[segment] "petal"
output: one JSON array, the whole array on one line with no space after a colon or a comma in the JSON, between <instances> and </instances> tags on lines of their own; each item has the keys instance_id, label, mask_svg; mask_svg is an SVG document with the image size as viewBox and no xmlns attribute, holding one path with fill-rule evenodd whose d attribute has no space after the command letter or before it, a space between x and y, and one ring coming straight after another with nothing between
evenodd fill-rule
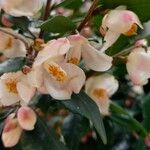
<instances>
[{"instance_id":1,"label":"petal","mask_svg":"<svg viewBox=\"0 0 150 150\"><path fill-rule=\"evenodd\" d=\"M3 52L5 56L9 58L20 57L25 57L27 52L26 48L23 42L17 39L15 39L14 41L13 39L12 46L9 48L5 49L5 51Z\"/></svg>"},{"instance_id":2,"label":"petal","mask_svg":"<svg viewBox=\"0 0 150 150\"><path fill-rule=\"evenodd\" d=\"M105 71L109 69L110 69L110 68L112 65L112 58L105 54L101 52L100 52L90 45L89 44L85 44L83 45L82 56L84 60L86 65L91 69L97 71Z\"/></svg>"},{"instance_id":3,"label":"petal","mask_svg":"<svg viewBox=\"0 0 150 150\"><path fill-rule=\"evenodd\" d=\"M86 79L84 71L82 69L75 65L70 63L62 63L64 64L60 64L60 65L65 72L66 72L69 79L69 82L66 88L67 88L75 93L79 93L85 82L85 78Z\"/></svg>"},{"instance_id":4,"label":"petal","mask_svg":"<svg viewBox=\"0 0 150 150\"><path fill-rule=\"evenodd\" d=\"M28 80L27 82L27 79L25 83L25 79L24 81L21 81L17 83L17 90L19 95L23 101L27 104L28 104L30 100L31 100L34 95L36 91L36 88L33 87L29 85Z\"/></svg>"},{"instance_id":5,"label":"petal","mask_svg":"<svg viewBox=\"0 0 150 150\"><path fill-rule=\"evenodd\" d=\"M1 6L7 14L11 14L10 15L18 17L19 16L32 16L36 14L42 7L43 3L43 1L39 0L32 0L28 1L20 0L1 0L0 3Z\"/></svg>"},{"instance_id":6,"label":"petal","mask_svg":"<svg viewBox=\"0 0 150 150\"><path fill-rule=\"evenodd\" d=\"M6 120L2 134L2 140L5 147L12 147L16 145L18 143L21 136L22 130L18 123L17 119L11 118L10 118Z\"/></svg>"},{"instance_id":7,"label":"petal","mask_svg":"<svg viewBox=\"0 0 150 150\"><path fill-rule=\"evenodd\" d=\"M105 34L104 40L105 42L100 50L102 52L106 51L106 50L116 42L120 35L120 33L114 32L110 30L109 29L106 33L106 36Z\"/></svg>"},{"instance_id":8,"label":"petal","mask_svg":"<svg viewBox=\"0 0 150 150\"><path fill-rule=\"evenodd\" d=\"M37 56L33 65L35 67L40 65L45 61L51 58L52 58L63 55L67 53L71 46L69 40L66 38L60 38L56 40L53 40L48 43L47 44L44 49L39 52Z\"/></svg>"},{"instance_id":9,"label":"petal","mask_svg":"<svg viewBox=\"0 0 150 150\"><path fill-rule=\"evenodd\" d=\"M42 86L43 82L43 70L42 66L38 66L40 67L32 68L31 73L30 71L27 75L27 79L29 83L32 87L34 87L38 88Z\"/></svg>"},{"instance_id":10,"label":"petal","mask_svg":"<svg viewBox=\"0 0 150 150\"><path fill-rule=\"evenodd\" d=\"M148 78L150 78L150 54L146 52L145 51L143 48L137 48L137 52L135 48L134 51L130 53L129 57L128 55L128 60L126 66L127 66L127 70L129 74L129 76L133 83L139 85L143 85L147 83L148 82Z\"/></svg>"},{"instance_id":11,"label":"petal","mask_svg":"<svg viewBox=\"0 0 150 150\"><path fill-rule=\"evenodd\" d=\"M95 98L95 101L99 109L101 114L104 116L107 116L111 113L109 112L110 100L109 99L103 100L96 100ZM94 98L93 99L94 101Z\"/></svg>"},{"instance_id":12,"label":"petal","mask_svg":"<svg viewBox=\"0 0 150 150\"><path fill-rule=\"evenodd\" d=\"M47 74L45 72L44 79L44 83L49 94L55 99L59 100L63 100L70 99L71 97L72 91L68 91L70 90L64 88L64 87L62 88L58 83L56 84L52 78Z\"/></svg>"},{"instance_id":13,"label":"petal","mask_svg":"<svg viewBox=\"0 0 150 150\"><path fill-rule=\"evenodd\" d=\"M24 106L20 108L19 109L17 113L17 118L20 125L23 129L28 130L33 130L37 119L35 112L29 107L25 106Z\"/></svg>"},{"instance_id":14,"label":"petal","mask_svg":"<svg viewBox=\"0 0 150 150\"><path fill-rule=\"evenodd\" d=\"M68 62L75 64L79 64L81 56L81 53L83 40L82 36L77 34L78 35L72 35L68 37L69 40L72 47L71 48L68 52L67 54L67 58Z\"/></svg>"}]
</instances>

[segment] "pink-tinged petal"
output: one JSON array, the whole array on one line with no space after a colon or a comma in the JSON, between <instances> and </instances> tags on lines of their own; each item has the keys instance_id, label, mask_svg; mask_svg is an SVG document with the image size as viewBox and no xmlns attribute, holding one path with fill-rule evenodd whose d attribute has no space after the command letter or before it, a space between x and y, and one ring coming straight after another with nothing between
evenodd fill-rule
<instances>
[{"instance_id":1,"label":"pink-tinged petal","mask_svg":"<svg viewBox=\"0 0 150 150\"><path fill-rule=\"evenodd\" d=\"M36 90L41 94L48 94L48 92L45 86L46 85L43 85Z\"/></svg>"},{"instance_id":2,"label":"pink-tinged petal","mask_svg":"<svg viewBox=\"0 0 150 150\"><path fill-rule=\"evenodd\" d=\"M36 90L36 88L29 85L29 83L27 83L28 81L27 82L23 81L21 81L17 83L17 90L19 95L23 101L27 104L29 103L32 98L35 94Z\"/></svg>"},{"instance_id":3,"label":"pink-tinged petal","mask_svg":"<svg viewBox=\"0 0 150 150\"><path fill-rule=\"evenodd\" d=\"M11 44L11 47L4 50L3 52L5 56L9 58L20 57L25 57L27 52L25 45L23 42L17 39L14 39Z\"/></svg>"},{"instance_id":4,"label":"pink-tinged petal","mask_svg":"<svg viewBox=\"0 0 150 150\"><path fill-rule=\"evenodd\" d=\"M45 48L39 52L37 56L33 65L35 67L40 65L45 61L52 58L66 54L69 50L71 46L69 40L66 38L58 38L60 39L50 41L50 42L46 44Z\"/></svg>"},{"instance_id":5,"label":"pink-tinged petal","mask_svg":"<svg viewBox=\"0 0 150 150\"><path fill-rule=\"evenodd\" d=\"M114 32L110 30L109 29L106 33L105 38L104 36L104 40L105 42L100 50L102 52L106 51L109 47L110 47L116 42L120 35L120 33Z\"/></svg>"},{"instance_id":6,"label":"pink-tinged petal","mask_svg":"<svg viewBox=\"0 0 150 150\"><path fill-rule=\"evenodd\" d=\"M29 83L32 87L34 87L38 88L42 86L43 82L43 70L42 66L38 66L40 67L32 68L32 69L27 75L27 79Z\"/></svg>"},{"instance_id":7,"label":"pink-tinged petal","mask_svg":"<svg viewBox=\"0 0 150 150\"><path fill-rule=\"evenodd\" d=\"M83 60L84 60L86 65L91 69L97 71L105 71L109 69L110 69L110 68L112 65L112 59L113 61L112 57L109 56L104 53L101 52L95 49L95 48L88 44L84 44L83 47L82 54Z\"/></svg>"},{"instance_id":8,"label":"pink-tinged petal","mask_svg":"<svg viewBox=\"0 0 150 150\"><path fill-rule=\"evenodd\" d=\"M37 120L36 114L35 113L31 108L26 106L22 106L21 109L20 107L17 113L17 116L18 122L23 129L28 130L33 130L36 122Z\"/></svg>"},{"instance_id":9,"label":"pink-tinged petal","mask_svg":"<svg viewBox=\"0 0 150 150\"><path fill-rule=\"evenodd\" d=\"M20 0L1 0L0 3L0 4L2 8L6 13L11 15L14 16L18 17L19 16L33 16L41 9L43 5L43 1L41 0L32 0L28 1Z\"/></svg>"},{"instance_id":10,"label":"pink-tinged petal","mask_svg":"<svg viewBox=\"0 0 150 150\"><path fill-rule=\"evenodd\" d=\"M20 127L16 118L8 118L5 123L4 128L2 134L2 139L4 146L8 148L11 147L15 146L19 141L22 131L21 127Z\"/></svg>"},{"instance_id":11,"label":"pink-tinged petal","mask_svg":"<svg viewBox=\"0 0 150 150\"><path fill-rule=\"evenodd\" d=\"M65 64L60 64L60 65L65 72L67 73L68 79L69 80L67 86L66 84L66 88L70 89L69 90L70 92L70 90L75 93L79 93L85 82L86 77L84 71L82 69L75 65L70 63L63 63Z\"/></svg>"},{"instance_id":12,"label":"pink-tinged petal","mask_svg":"<svg viewBox=\"0 0 150 150\"><path fill-rule=\"evenodd\" d=\"M147 40L145 39L139 39L141 40L137 40L134 45L139 47L142 46L147 46L148 44Z\"/></svg>"},{"instance_id":13,"label":"pink-tinged petal","mask_svg":"<svg viewBox=\"0 0 150 150\"><path fill-rule=\"evenodd\" d=\"M81 35L75 34L77 35L72 35L68 37L69 41L70 41L71 47L67 54L67 58L68 62L75 64L79 64L81 57L81 53L82 47L83 39Z\"/></svg>"},{"instance_id":14,"label":"pink-tinged petal","mask_svg":"<svg viewBox=\"0 0 150 150\"><path fill-rule=\"evenodd\" d=\"M131 11L127 10L113 10L109 12L106 20L105 21L106 26L112 31L118 33L124 33L128 32L131 28L133 24L137 24L139 27L143 29L143 28L142 24L141 24L139 19L137 15Z\"/></svg>"},{"instance_id":15,"label":"pink-tinged petal","mask_svg":"<svg viewBox=\"0 0 150 150\"><path fill-rule=\"evenodd\" d=\"M130 53L129 57L128 55L128 60L126 66L127 66L127 70L129 74L129 78L131 79L134 84L139 85L145 85L148 81L148 80L150 77L150 54L147 52L142 48L137 48L137 52L135 48L134 51Z\"/></svg>"},{"instance_id":16,"label":"pink-tinged petal","mask_svg":"<svg viewBox=\"0 0 150 150\"><path fill-rule=\"evenodd\" d=\"M59 83L54 82L54 80L47 74L45 74L44 79L44 83L47 90L50 95L55 99L59 100L63 100L70 99L71 97L72 91L70 91L67 89L66 89L60 85L59 84Z\"/></svg>"}]
</instances>

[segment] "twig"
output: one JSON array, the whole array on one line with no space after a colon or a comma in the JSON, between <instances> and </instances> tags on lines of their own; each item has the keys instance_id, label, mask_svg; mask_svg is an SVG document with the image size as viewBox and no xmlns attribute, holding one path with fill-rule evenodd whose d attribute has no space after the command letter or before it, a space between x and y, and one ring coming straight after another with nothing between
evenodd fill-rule
<instances>
[{"instance_id":1,"label":"twig","mask_svg":"<svg viewBox=\"0 0 150 150\"><path fill-rule=\"evenodd\" d=\"M48 19L51 5L51 0L47 0L46 7L45 8L45 12L43 17L43 21L46 21ZM41 30L39 36L39 38L42 38L43 37L44 31Z\"/></svg>"},{"instance_id":2,"label":"twig","mask_svg":"<svg viewBox=\"0 0 150 150\"><path fill-rule=\"evenodd\" d=\"M8 28L4 28L0 27L0 31L7 34L12 36L16 38L17 39L21 40L25 45L27 50L31 47L30 46L27 40L25 39L27 38L25 38L21 35L17 33L12 30L8 30Z\"/></svg>"},{"instance_id":3,"label":"twig","mask_svg":"<svg viewBox=\"0 0 150 150\"><path fill-rule=\"evenodd\" d=\"M114 58L118 57L122 55L124 55L128 53L133 49L139 47L137 46L132 46L118 53L113 55L112 57Z\"/></svg>"},{"instance_id":4,"label":"twig","mask_svg":"<svg viewBox=\"0 0 150 150\"><path fill-rule=\"evenodd\" d=\"M79 33L82 29L84 27L91 17L97 5L97 0L94 0L86 16L79 26L78 25L77 31L79 31Z\"/></svg>"}]
</instances>

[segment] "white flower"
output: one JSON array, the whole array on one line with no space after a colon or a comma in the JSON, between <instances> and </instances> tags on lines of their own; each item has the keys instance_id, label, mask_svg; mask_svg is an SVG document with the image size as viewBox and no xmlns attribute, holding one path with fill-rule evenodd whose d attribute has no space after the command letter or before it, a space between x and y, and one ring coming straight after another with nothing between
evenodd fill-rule
<instances>
[{"instance_id":1,"label":"white flower","mask_svg":"<svg viewBox=\"0 0 150 150\"><path fill-rule=\"evenodd\" d=\"M112 65L112 58L107 55L106 54L101 52L97 50L92 46L90 44L87 39L82 36L78 34L74 35L72 35L68 37L69 40L72 46L70 50L67 54L67 58L68 62L75 64L79 64L81 57L82 56L85 63L90 69L97 71L105 71L109 69Z\"/></svg>"},{"instance_id":2,"label":"white flower","mask_svg":"<svg viewBox=\"0 0 150 150\"><path fill-rule=\"evenodd\" d=\"M127 59L127 65L126 63L128 74L129 74L129 78L131 79L134 84L139 85L145 85L148 81L148 80L150 77L150 50L146 51L144 48L141 47L133 49L131 53L129 55Z\"/></svg>"},{"instance_id":3,"label":"white flower","mask_svg":"<svg viewBox=\"0 0 150 150\"><path fill-rule=\"evenodd\" d=\"M0 0L0 6L7 14L18 17L19 16L32 16L36 15L37 12L41 9L43 5L43 1L41 0Z\"/></svg>"},{"instance_id":4,"label":"white flower","mask_svg":"<svg viewBox=\"0 0 150 150\"><path fill-rule=\"evenodd\" d=\"M21 40L17 39L16 39L12 36L1 31L0 32L0 52L4 54L7 58L20 57L25 57L27 52L25 45ZM11 29L11 32L15 32L13 31ZM8 29L9 30L10 32L10 29Z\"/></svg>"},{"instance_id":5,"label":"white flower","mask_svg":"<svg viewBox=\"0 0 150 150\"><path fill-rule=\"evenodd\" d=\"M18 102L25 103L27 104L31 99L33 96L35 92L35 88L31 85L27 79L27 76L25 75L20 71L19 71L15 73L7 73L3 74L0 78L0 99L1 103L5 106L8 106L14 104Z\"/></svg>"},{"instance_id":6,"label":"white flower","mask_svg":"<svg viewBox=\"0 0 150 150\"><path fill-rule=\"evenodd\" d=\"M110 97L117 91L119 84L118 86L118 82L114 77L114 76L108 74L104 74L102 75L97 76L93 77L90 77L86 82L85 87L85 91L96 103L99 108L100 111L102 115L109 115L109 109L110 101L109 97Z\"/></svg>"},{"instance_id":7,"label":"white flower","mask_svg":"<svg viewBox=\"0 0 150 150\"><path fill-rule=\"evenodd\" d=\"M127 8L122 6L121 6L119 7L118 7L114 10L112 10L105 15L102 21L102 24L100 28L100 31L102 31L102 34L105 34L104 39L105 42L101 50L102 52L106 50L108 48L113 44L114 44L117 39L118 39L121 34L123 34L127 36L135 35L137 32L137 30L138 26L143 29L143 27L138 17L134 12L128 10L124 10Z\"/></svg>"},{"instance_id":8,"label":"white flower","mask_svg":"<svg viewBox=\"0 0 150 150\"><path fill-rule=\"evenodd\" d=\"M64 59L64 55L67 53L71 46L69 41L65 38L59 38L61 39L51 41L46 44L45 48L38 53L37 57L34 62L33 67L36 71L37 68L41 68L40 70L43 74L42 76L44 84L45 87L48 92L53 98L61 100L66 99L70 99L72 92L76 93L80 93L79 92L83 85L85 81L85 75L83 71L80 68L73 64L67 63L66 63Z\"/></svg>"}]
</instances>

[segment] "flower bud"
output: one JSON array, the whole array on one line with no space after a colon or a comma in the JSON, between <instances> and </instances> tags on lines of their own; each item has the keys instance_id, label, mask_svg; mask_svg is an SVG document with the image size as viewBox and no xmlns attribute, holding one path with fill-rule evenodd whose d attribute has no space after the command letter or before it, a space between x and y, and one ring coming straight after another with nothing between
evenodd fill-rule
<instances>
[{"instance_id":1,"label":"flower bud","mask_svg":"<svg viewBox=\"0 0 150 150\"><path fill-rule=\"evenodd\" d=\"M26 106L22 106L24 107L21 107L18 111L17 115L18 121L21 127L26 130L33 130L34 129L34 125L35 125L37 119L36 116L35 112L30 108Z\"/></svg>"},{"instance_id":2,"label":"flower bud","mask_svg":"<svg viewBox=\"0 0 150 150\"><path fill-rule=\"evenodd\" d=\"M16 145L19 141L22 131L21 127L20 127L16 118L8 117L6 121L4 127L2 134L2 141L5 147L12 147Z\"/></svg>"},{"instance_id":3,"label":"flower bud","mask_svg":"<svg viewBox=\"0 0 150 150\"><path fill-rule=\"evenodd\" d=\"M147 46L148 42L147 44L147 40L143 39L139 39L141 40L137 40L134 45L137 46Z\"/></svg>"}]
</instances>

